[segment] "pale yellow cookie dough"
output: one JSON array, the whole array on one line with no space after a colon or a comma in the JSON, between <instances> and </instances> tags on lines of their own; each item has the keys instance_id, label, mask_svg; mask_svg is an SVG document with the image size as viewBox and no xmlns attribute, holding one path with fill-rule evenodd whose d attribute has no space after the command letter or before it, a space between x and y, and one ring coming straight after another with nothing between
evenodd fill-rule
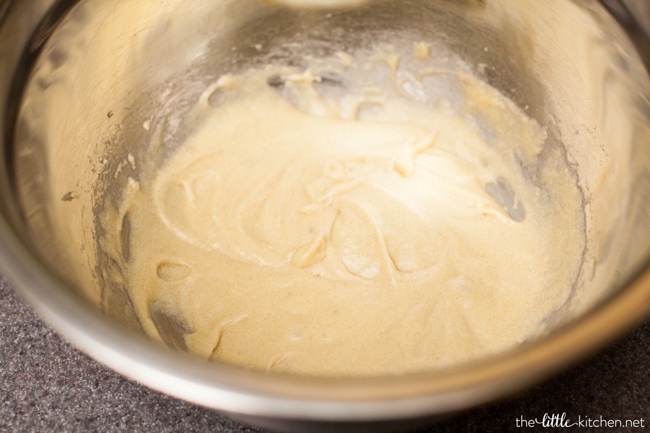
<instances>
[{"instance_id":1,"label":"pale yellow cookie dough","mask_svg":"<svg viewBox=\"0 0 650 433\"><path fill-rule=\"evenodd\" d=\"M131 179L120 211L104 215L104 225L119 231L127 214L129 222L129 255L124 264L128 293L140 324L149 336L206 358L257 369L313 375L367 375L410 372L452 365L502 352L544 331L544 321L567 300L577 272L584 243L579 190L559 151L549 151L534 183L526 179L523 167L534 163L542 151L546 136L542 129L496 90L464 73L452 73L465 101L419 101L393 72L390 84L339 82L312 68L269 67L225 76L207 90L190 117L195 126L187 141L156 171L144 172L139 182ZM339 54L347 60L340 70L377 67L380 57L393 69L397 67L393 56L374 57L365 65ZM429 57L429 48L424 44L415 47L418 62ZM418 80L447 72L424 69ZM486 128L477 122L480 117L491 126Z\"/></svg>"}]
</instances>

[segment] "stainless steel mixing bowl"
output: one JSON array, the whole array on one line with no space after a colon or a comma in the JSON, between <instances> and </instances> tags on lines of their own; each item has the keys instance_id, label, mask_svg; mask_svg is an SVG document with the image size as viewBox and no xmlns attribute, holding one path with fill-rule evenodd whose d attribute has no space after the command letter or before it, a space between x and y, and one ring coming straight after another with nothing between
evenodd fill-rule
<instances>
[{"instance_id":1,"label":"stainless steel mixing bowl","mask_svg":"<svg viewBox=\"0 0 650 433\"><path fill-rule=\"evenodd\" d=\"M644 317L650 305L650 84L647 68L650 63L650 43L642 30L650 21L644 0L628 3L638 13L632 14L619 0L377 0L351 9L289 9L252 0L193 1L189 0L0 0L0 118L2 122L0 259L4 272L43 316L83 351L119 372L159 391L262 424L296 429L310 422L384 422L446 415L512 393L560 369L600 347ZM98 213L103 206L115 206L128 177L139 174L127 155L140 159L152 138L162 144L155 163L162 163L187 134L181 120L201 92L222 74L269 62L298 65L303 54L321 55L381 43L404 47L420 40L433 41L457 54L483 79L502 92L545 127L548 133L547 148L560 148L583 196L586 246L569 302L553 316L553 333L500 356L447 370L378 378L322 380L264 373L211 363L159 346L139 334L128 299L118 279L120 271L100 249ZM526 169L532 182L543 157Z\"/></svg>"}]
</instances>

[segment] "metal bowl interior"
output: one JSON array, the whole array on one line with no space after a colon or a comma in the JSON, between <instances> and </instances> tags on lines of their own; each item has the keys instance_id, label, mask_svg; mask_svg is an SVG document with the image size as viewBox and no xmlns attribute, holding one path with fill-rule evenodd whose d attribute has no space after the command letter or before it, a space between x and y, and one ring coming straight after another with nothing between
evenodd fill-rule
<instances>
[{"instance_id":1,"label":"metal bowl interior","mask_svg":"<svg viewBox=\"0 0 650 433\"><path fill-rule=\"evenodd\" d=\"M254 0L208 2L129 0L42 1L4 2L0 8L0 117L3 121L1 254L4 271L47 319L82 350L119 372L159 391L212 408L261 417L334 421L389 420L452 413L513 392L565 366L606 343L642 318L650 305L650 148L646 144L650 138L650 80L638 47L648 46L646 40L633 40L600 2L584 0L517 1L377 0L360 7L340 10L298 10L266 5ZM380 43L409 47L418 40L432 40L451 51L548 130L547 147L560 147L583 195L586 244L570 302L554 315L554 333L500 356L451 369L390 377L322 380L256 372L225 365L217 365L160 347L135 331L126 299L101 273L109 265L98 244L98 211L118 201L127 179L118 169L130 153L139 159L155 133L164 144L156 162L162 164L187 134L181 120L204 89L222 74L266 63L298 64L305 51L318 56Z\"/></svg>"}]
</instances>

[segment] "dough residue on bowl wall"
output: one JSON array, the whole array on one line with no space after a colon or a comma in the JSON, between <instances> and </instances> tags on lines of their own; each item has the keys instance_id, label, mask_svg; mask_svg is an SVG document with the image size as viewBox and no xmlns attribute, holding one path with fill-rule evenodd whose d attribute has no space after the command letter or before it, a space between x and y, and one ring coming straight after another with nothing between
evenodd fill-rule
<instances>
[{"instance_id":1,"label":"dough residue on bowl wall","mask_svg":"<svg viewBox=\"0 0 650 433\"><path fill-rule=\"evenodd\" d=\"M204 92L187 120L192 133L161 167L148 166L145 158L138 159L139 179L130 178L119 209L104 209L102 249L120 266L130 301L140 326L152 338L212 360L258 369L319 376L396 374L450 366L503 352L544 332L547 319L567 301L579 269L584 242L580 193L559 149L545 147L546 132L506 97L465 70L445 69L436 64L426 43L419 42L408 59L384 47L371 52L340 53L329 58L311 58L303 68L274 65L224 75ZM440 86L452 90L449 97L431 97Z\"/></svg>"}]
</instances>

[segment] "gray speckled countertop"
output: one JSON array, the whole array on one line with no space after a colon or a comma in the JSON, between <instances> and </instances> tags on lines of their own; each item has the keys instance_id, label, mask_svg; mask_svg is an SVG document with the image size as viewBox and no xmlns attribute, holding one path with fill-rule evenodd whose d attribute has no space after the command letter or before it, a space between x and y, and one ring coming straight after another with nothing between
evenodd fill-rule
<instances>
[{"instance_id":1,"label":"gray speckled countertop","mask_svg":"<svg viewBox=\"0 0 650 433\"><path fill-rule=\"evenodd\" d=\"M14 292L3 278L0 283L0 432L263 432L232 420L216 412L174 399L129 381L87 357L58 336L36 316ZM645 323L616 344L578 366L511 399L475 409L444 422L418 431L455 432L559 431L629 431L633 432L650 431L650 323ZM542 415L563 412L573 421L579 417L643 420L645 427L623 429L576 427L562 429L544 428L516 428L516 418L541 419Z\"/></svg>"}]
</instances>

